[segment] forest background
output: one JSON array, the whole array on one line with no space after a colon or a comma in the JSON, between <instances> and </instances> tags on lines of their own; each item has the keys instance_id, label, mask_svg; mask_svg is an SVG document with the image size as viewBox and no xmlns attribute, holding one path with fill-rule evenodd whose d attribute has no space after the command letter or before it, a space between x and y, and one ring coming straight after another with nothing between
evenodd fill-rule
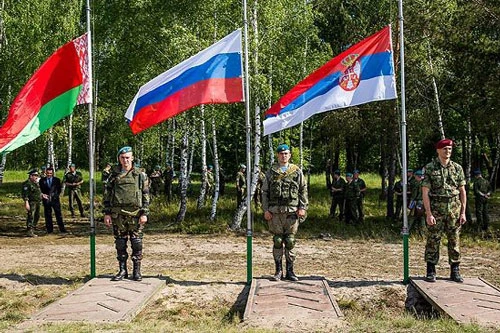
<instances>
[{"instance_id":1,"label":"forest background","mask_svg":"<svg viewBox=\"0 0 500 333\"><path fill-rule=\"evenodd\" d=\"M188 151L191 170L201 170L205 164L211 164L217 149L218 165L232 176L240 163L246 163L245 104L205 106L202 113L199 107L134 136L125 121L124 112L141 85L243 25L242 5L239 1L222 0L204 1L118 1L91 1L95 95L95 160L98 171L108 161L114 162L117 149L124 145L133 145L137 158L147 170L171 162L178 169L180 147L184 137L189 136ZM467 176L478 166L485 170L492 183L496 183L500 163L499 88L500 67L498 38L500 9L496 1L419 0L404 3L408 168L421 168L435 155L434 143L444 135L456 141L454 159L464 165ZM398 1L255 0L249 2L249 65L253 144L260 145L259 128L263 113L296 83L334 56L388 24L392 24L395 65L399 83ZM262 141L267 148L253 151L267 168L272 159L272 146L285 141L292 146L296 161L312 172L322 172L328 159L332 160L332 167L347 171L356 169L381 174L382 190L388 193L401 171L400 114L398 100L366 104L317 115L300 126L286 130ZM22 86L47 57L67 41L85 32L85 0L56 1L0 0L0 124L5 120L11 103ZM72 161L84 169L88 164L88 114L86 106L77 106L72 117L63 120L39 138L8 155L2 165L9 169L25 170L48 162L48 143L53 141L55 165L62 168ZM206 160L200 147L208 144Z\"/></svg>"}]
</instances>

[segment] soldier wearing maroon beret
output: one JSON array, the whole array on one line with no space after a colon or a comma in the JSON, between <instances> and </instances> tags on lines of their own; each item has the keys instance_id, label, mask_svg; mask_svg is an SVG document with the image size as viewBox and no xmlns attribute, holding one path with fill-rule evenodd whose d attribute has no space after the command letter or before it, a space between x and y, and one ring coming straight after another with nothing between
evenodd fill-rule
<instances>
[{"instance_id":1,"label":"soldier wearing maroon beret","mask_svg":"<svg viewBox=\"0 0 500 333\"><path fill-rule=\"evenodd\" d=\"M446 233L448 241L448 257L451 268L450 279L456 282L464 282L459 271L460 258L459 239L461 227L466 221L465 211L466 207L466 195L465 186L466 182L462 166L450 160L453 147L453 141L449 139L443 139L436 143L437 158L425 166L425 177L422 183L422 197L425 210L428 233L425 251L425 259L427 263L426 281L436 282L436 271L435 266L439 260L439 251L442 233Z\"/></svg>"}]
</instances>

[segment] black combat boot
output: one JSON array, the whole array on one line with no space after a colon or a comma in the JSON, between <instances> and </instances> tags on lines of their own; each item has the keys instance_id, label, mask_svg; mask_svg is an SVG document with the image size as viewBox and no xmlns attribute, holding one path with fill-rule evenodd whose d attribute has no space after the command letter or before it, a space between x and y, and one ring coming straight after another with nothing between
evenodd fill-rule
<instances>
[{"instance_id":1,"label":"black combat boot","mask_svg":"<svg viewBox=\"0 0 500 333\"><path fill-rule=\"evenodd\" d=\"M126 260L122 260L120 261L119 262L119 272L110 280L115 281L120 281L128 277L128 274Z\"/></svg>"},{"instance_id":2,"label":"black combat boot","mask_svg":"<svg viewBox=\"0 0 500 333\"><path fill-rule=\"evenodd\" d=\"M139 260L134 260L133 263L133 280L136 281L142 281L141 268L141 261Z\"/></svg>"},{"instance_id":3,"label":"black combat boot","mask_svg":"<svg viewBox=\"0 0 500 333\"><path fill-rule=\"evenodd\" d=\"M429 282L436 282L436 272L435 265L429 262L427 262L427 271L426 275L425 280Z\"/></svg>"},{"instance_id":4,"label":"black combat boot","mask_svg":"<svg viewBox=\"0 0 500 333\"><path fill-rule=\"evenodd\" d=\"M287 260L286 263L286 275L285 279L292 281L297 281L299 280L297 276L294 273L293 268L293 264L292 262Z\"/></svg>"},{"instance_id":5,"label":"black combat boot","mask_svg":"<svg viewBox=\"0 0 500 333\"><path fill-rule=\"evenodd\" d=\"M459 263L453 263L452 262L451 267L450 279L455 282L461 283L465 280L461 277L459 270Z\"/></svg>"},{"instance_id":6,"label":"black combat boot","mask_svg":"<svg viewBox=\"0 0 500 333\"><path fill-rule=\"evenodd\" d=\"M276 270L274 276L271 278L275 281L279 281L283 278L282 265L282 259L278 259L280 260L275 260L275 264Z\"/></svg>"}]
</instances>

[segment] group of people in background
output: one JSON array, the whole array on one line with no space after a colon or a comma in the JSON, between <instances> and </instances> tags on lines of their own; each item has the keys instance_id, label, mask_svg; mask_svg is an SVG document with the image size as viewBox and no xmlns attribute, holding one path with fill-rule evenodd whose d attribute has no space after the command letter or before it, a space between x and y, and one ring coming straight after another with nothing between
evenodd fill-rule
<instances>
[{"instance_id":1,"label":"group of people in background","mask_svg":"<svg viewBox=\"0 0 500 333\"><path fill-rule=\"evenodd\" d=\"M333 172L332 179L327 178L327 186L329 189L332 198L329 217L336 218L340 221L344 221L348 224L362 223L364 220L364 199L367 188L366 183L360 176L360 171L356 169L352 172L345 172L345 179L341 176L341 172L338 169ZM337 207L338 209L338 216L337 213Z\"/></svg>"}]
</instances>

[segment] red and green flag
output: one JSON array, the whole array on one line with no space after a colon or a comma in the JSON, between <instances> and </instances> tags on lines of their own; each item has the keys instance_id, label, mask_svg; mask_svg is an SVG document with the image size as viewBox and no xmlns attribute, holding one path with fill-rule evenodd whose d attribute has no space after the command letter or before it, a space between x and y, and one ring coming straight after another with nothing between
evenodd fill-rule
<instances>
[{"instance_id":1,"label":"red and green flag","mask_svg":"<svg viewBox=\"0 0 500 333\"><path fill-rule=\"evenodd\" d=\"M72 113L75 105L91 103L90 88L90 79L88 63L89 58L87 33L65 44L51 55L40 67L28 81L13 101L6 121L0 129L0 153L8 153L34 140L60 120Z\"/></svg>"}]
</instances>

